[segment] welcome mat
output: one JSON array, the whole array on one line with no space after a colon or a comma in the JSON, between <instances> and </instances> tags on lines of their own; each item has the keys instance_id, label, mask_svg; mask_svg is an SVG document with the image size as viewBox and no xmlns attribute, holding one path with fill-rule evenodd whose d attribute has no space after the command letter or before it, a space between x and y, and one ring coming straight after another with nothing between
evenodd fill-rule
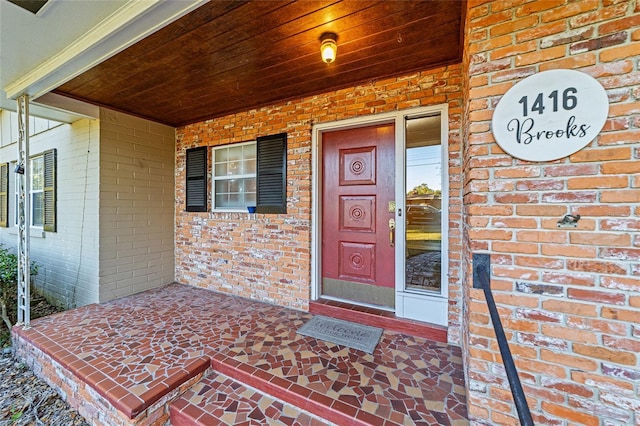
<instances>
[{"instance_id":1,"label":"welcome mat","mask_svg":"<svg viewBox=\"0 0 640 426\"><path fill-rule=\"evenodd\" d=\"M383 331L382 329L318 315L314 317L300 328L297 332L302 335L307 336L364 351L371 354L375 349L379 341Z\"/></svg>"}]
</instances>

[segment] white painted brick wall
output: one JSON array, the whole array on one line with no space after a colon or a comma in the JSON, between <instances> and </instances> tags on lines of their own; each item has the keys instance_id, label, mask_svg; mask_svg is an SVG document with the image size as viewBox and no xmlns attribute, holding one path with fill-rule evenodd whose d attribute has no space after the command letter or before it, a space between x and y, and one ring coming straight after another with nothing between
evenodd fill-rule
<instances>
[{"instance_id":1,"label":"white painted brick wall","mask_svg":"<svg viewBox=\"0 0 640 426\"><path fill-rule=\"evenodd\" d=\"M101 109L100 200L100 301L110 300L164 285L174 280L174 166L175 132L173 128L105 109Z\"/></svg>"},{"instance_id":2,"label":"white painted brick wall","mask_svg":"<svg viewBox=\"0 0 640 426\"><path fill-rule=\"evenodd\" d=\"M51 122L32 120L32 129L40 132L30 138L30 154L36 155L52 148L57 148L58 183L57 216L58 232L53 233L32 229L31 256L40 266L36 286L64 307L74 307L113 299L167 284L174 280L174 166L175 132L173 128L108 110L101 110L101 120L84 119L50 129ZM0 162L15 161L17 157L15 138L17 117L15 113L0 110ZM17 228L0 228L0 244L15 248L17 244ZM15 197L10 195L10 224L13 220ZM14 176L10 175L10 194L14 193Z\"/></svg>"},{"instance_id":3,"label":"white painted brick wall","mask_svg":"<svg viewBox=\"0 0 640 426\"><path fill-rule=\"evenodd\" d=\"M98 302L98 192L99 124L97 120L83 119L71 124L65 124L50 129L42 122L33 119L31 124L41 132L30 137L30 154L34 156L52 148L57 148L57 232L44 232L40 229L31 228L31 257L39 266L39 272L36 278L36 287L65 308ZM17 157L17 145L15 141L13 128L17 128L17 119L15 114L3 110L0 114L1 137L0 162L15 161ZM0 229L0 243L8 247L16 248L18 236L16 226ZM10 224L14 223L15 200L14 173L10 170Z\"/></svg>"}]
</instances>

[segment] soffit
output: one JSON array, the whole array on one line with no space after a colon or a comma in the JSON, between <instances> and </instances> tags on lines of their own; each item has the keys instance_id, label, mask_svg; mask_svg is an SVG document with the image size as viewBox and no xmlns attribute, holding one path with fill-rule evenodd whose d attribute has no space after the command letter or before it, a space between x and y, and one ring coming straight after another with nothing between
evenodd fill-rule
<instances>
[{"instance_id":1,"label":"soffit","mask_svg":"<svg viewBox=\"0 0 640 426\"><path fill-rule=\"evenodd\" d=\"M222 1L209 2L55 89L56 93L174 126L179 126L279 102L393 76L459 62L461 56L464 1L354 1ZM336 62L326 65L319 58L319 36L327 30L338 34L338 54Z\"/></svg>"},{"instance_id":2,"label":"soffit","mask_svg":"<svg viewBox=\"0 0 640 426\"><path fill-rule=\"evenodd\" d=\"M32 101L117 53L203 4L205 0L183 0L177 1L155 0L94 0L90 1L64 0L50 0L35 14L9 1L0 0L0 109L15 110L17 97L27 93ZM45 118L64 121L77 120L76 109L87 110L86 106L74 107L69 110L59 109L59 105L69 106L70 102L56 102L55 108L50 108L48 102L31 103L30 113ZM15 0L19 3L32 3L32 0Z\"/></svg>"}]
</instances>

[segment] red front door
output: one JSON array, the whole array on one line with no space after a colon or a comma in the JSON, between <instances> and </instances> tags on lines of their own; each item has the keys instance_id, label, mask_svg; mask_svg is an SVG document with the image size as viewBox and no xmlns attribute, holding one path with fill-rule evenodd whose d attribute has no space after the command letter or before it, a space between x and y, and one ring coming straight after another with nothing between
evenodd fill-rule
<instances>
[{"instance_id":1,"label":"red front door","mask_svg":"<svg viewBox=\"0 0 640 426\"><path fill-rule=\"evenodd\" d=\"M327 132L322 135L323 180L322 211L322 295L364 303L391 307L395 306L394 263L395 252L391 238L389 220L395 218L394 208L390 213L390 203L394 202L395 172L394 152L395 148L395 132L393 123L360 128Z\"/></svg>"}]
</instances>

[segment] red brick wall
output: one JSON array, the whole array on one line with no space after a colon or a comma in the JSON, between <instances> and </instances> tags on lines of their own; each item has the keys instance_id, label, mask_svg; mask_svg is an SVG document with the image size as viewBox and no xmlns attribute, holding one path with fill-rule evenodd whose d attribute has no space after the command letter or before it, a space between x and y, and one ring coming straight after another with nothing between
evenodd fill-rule
<instances>
[{"instance_id":1,"label":"red brick wall","mask_svg":"<svg viewBox=\"0 0 640 426\"><path fill-rule=\"evenodd\" d=\"M462 101L460 64L396 78L374 81L363 85L287 102L186 126L177 130L176 163L176 279L181 282L303 310L307 310L311 287L311 137L313 124L437 104L449 103L450 236L450 313L449 341L458 342L460 338L461 310L460 260L461 246L461 158L459 134ZM288 132L287 215L258 215L256 220L248 219L247 214L229 213L185 213L184 180L185 150L197 146L212 146L254 140L257 136Z\"/></svg>"},{"instance_id":2,"label":"red brick wall","mask_svg":"<svg viewBox=\"0 0 640 426\"><path fill-rule=\"evenodd\" d=\"M637 66L640 49L640 7L636 1L518 1L493 1L469 0L466 27L465 64L464 166L464 259L469 259L472 251L491 253L494 292L536 424L555 425L640 424L640 164L640 73ZM523 77L552 68L576 69L595 77L605 88L610 100L609 118L601 134L589 146L565 159L535 164L511 158L495 144L490 125L493 109L502 94ZM469 412L475 424L518 424L483 293L470 288L470 265L465 262L466 365L469 384ZM555 223L566 214L581 214L577 229L558 229Z\"/></svg>"}]
</instances>

